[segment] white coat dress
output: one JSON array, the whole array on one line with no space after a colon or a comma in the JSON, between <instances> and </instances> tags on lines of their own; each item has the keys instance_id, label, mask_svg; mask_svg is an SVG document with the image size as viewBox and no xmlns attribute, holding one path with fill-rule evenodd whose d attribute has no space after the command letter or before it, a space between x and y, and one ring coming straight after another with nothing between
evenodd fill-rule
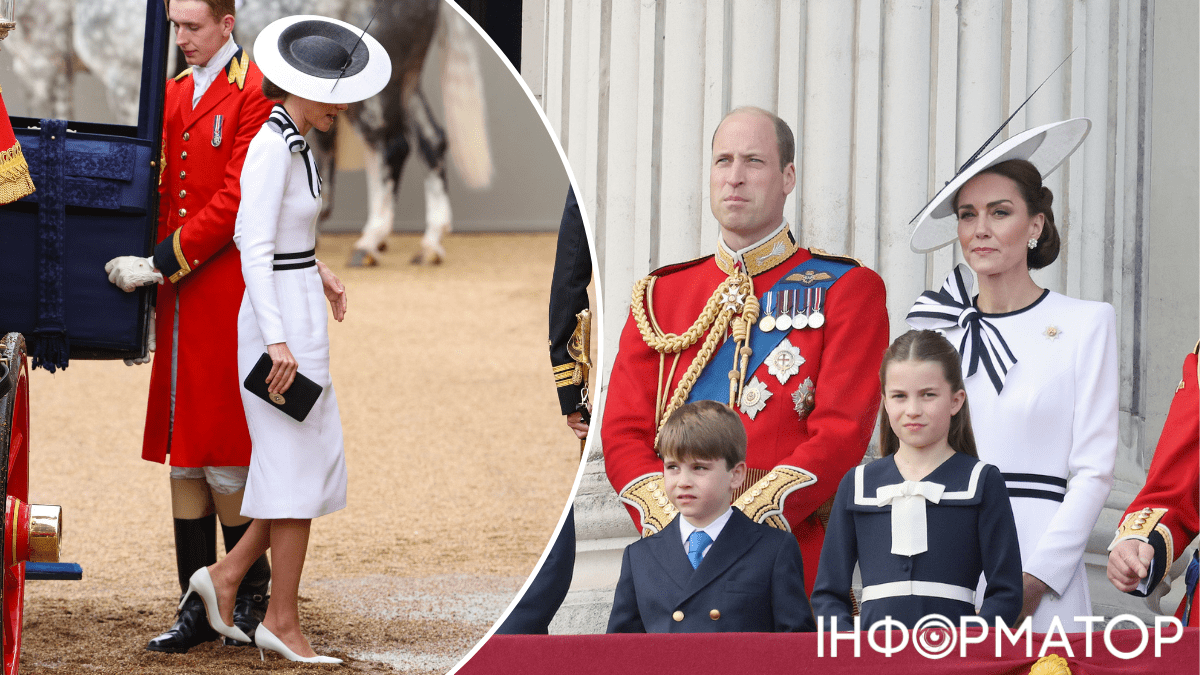
<instances>
[{"instance_id":1,"label":"white coat dress","mask_svg":"<svg viewBox=\"0 0 1200 675\"><path fill-rule=\"evenodd\" d=\"M298 372L325 388L305 420L298 422L242 387L242 398L252 443L251 459L241 514L255 518L313 518L339 510L346 506L347 478L338 405L329 372L328 316L322 282L315 264L316 218L320 208L320 181L310 152L281 106L276 105L269 120L250 143L242 173L242 196L233 239L240 252L246 289L238 317L238 369L242 382L269 344L285 342L298 363Z\"/></svg>"},{"instance_id":2,"label":"white coat dress","mask_svg":"<svg viewBox=\"0 0 1200 675\"><path fill-rule=\"evenodd\" d=\"M965 379L972 424L980 460L995 465L1004 474L1017 526L1023 570L1050 586L1033 617L1033 631L1046 633L1056 615L1067 632L1083 632L1087 625L1073 618L1093 614L1083 558L1086 545L1111 488L1118 438L1118 369L1115 312L1108 303L1078 300L1047 290L1033 305L1010 313L980 315L998 331L1018 362L1009 370L1000 394L983 368ZM950 342L958 348L965 329L956 327L943 331Z\"/></svg>"}]
</instances>

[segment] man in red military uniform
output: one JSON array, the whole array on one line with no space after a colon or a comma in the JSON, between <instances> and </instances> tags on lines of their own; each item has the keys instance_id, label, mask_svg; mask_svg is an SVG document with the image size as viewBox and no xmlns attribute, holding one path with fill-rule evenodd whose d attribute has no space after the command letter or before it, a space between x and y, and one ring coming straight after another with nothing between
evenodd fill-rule
<instances>
[{"instance_id":1,"label":"man in red military uniform","mask_svg":"<svg viewBox=\"0 0 1200 675\"><path fill-rule=\"evenodd\" d=\"M154 330L157 346L153 365L143 447L143 459L172 463L171 483L178 575L183 592L193 571L216 562L215 514L219 514L228 551L250 525L240 512L251 445L241 401L237 364L237 316L244 290L239 253L231 241L240 200L241 171L249 143L267 119L272 105L261 93L262 74L233 40L234 0L171 0L168 11L176 32L176 42L191 67L167 84L160 177L159 242L151 258L121 257L108 263L109 279L127 291L152 280L164 284L158 289ZM146 649L179 653L217 637L207 623L203 604L193 597L180 610L174 626L148 644ZM250 635L265 611L270 570L264 555L250 572L239 591L235 623Z\"/></svg>"},{"instance_id":2,"label":"man in red military uniform","mask_svg":"<svg viewBox=\"0 0 1200 675\"><path fill-rule=\"evenodd\" d=\"M644 536L661 529L677 514L663 494L662 461L654 451L658 430L671 411L689 400L710 399L732 404L748 429L748 488L733 504L755 519L794 532L804 557L806 590L811 593L824 534L821 509L831 500L843 475L862 460L873 430L880 399L879 366L889 339L884 287L880 276L851 259L798 248L783 216L784 202L795 185L794 142L790 129L771 112L744 107L728 114L714 133L709 202L722 231L716 255L660 269L635 285L631 309L611 375L601 431L607 476Z\"/></svg>"},{"instance_id":3,"label":"man in red military uniform","mask_svg":"<svg viewBox=\"0 0 1200 675\"><path fill-rule=\"evenodd\" d=\"M1200 390L1197 379L1197 354L1200 350L1200 342L1196 350L1185 359L1182 377L1173 399L1147 475L1146 483L1125 512L1113 542L1109 547L1108 578L1118 590L1142 597L1149 595L1163 578L1169 568L1200 531ZM1200 566L1194 553L1185 575L1186 593L1175 615L1187 626L1198 626L1197 581Z\"/></svg>"}]
</instances>

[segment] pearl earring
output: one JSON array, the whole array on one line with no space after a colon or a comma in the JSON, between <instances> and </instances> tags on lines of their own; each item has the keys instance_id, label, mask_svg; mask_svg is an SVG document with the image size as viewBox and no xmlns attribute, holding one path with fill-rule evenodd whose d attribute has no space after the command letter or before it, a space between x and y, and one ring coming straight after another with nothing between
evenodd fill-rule
<instances>
[{"instance_id":1,"label":"pearl earring","mask_svg":"<svg viewBox=\"0 0 1200 675\"><path fill-rule=\"evenodd\" d=\"M1031 250L1037 248L1038 242L1036 238L1031 238L1028 240L1027 247Z\"/></svg>"}]
</instances>

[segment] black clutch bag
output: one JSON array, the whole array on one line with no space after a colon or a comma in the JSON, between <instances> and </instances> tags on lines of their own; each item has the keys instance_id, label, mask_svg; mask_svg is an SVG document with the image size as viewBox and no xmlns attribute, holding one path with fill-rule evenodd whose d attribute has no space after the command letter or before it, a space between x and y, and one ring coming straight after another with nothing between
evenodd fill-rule
<instances>
[{"instance_id":1,"label":"black clutch bag","mask_svg":"<svg viewBox=\"0 0 1200 675\"><path fill-rule=\"evenodd\" d=\"M297 421L303 422L322 392L323 388L297 371L291 386L282 394L272 394L268 392L267 378L274 364L268 354L264 353L249 373L243 384L246 389Z\"/></svg>"}]
</instances>

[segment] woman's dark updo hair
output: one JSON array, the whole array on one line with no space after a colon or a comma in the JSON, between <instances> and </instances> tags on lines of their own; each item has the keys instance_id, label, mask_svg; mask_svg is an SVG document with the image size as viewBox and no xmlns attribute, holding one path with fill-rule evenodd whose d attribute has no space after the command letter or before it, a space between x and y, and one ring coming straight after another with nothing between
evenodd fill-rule
<instances>
[{"instance_id":1,"label":"woman's dark updo hair","mask_svg":"<svg viewBox=\"0 0 1200 675\"><path fill-rule=\"evenodd\" d=\"M1027 251L1027 263L1030 270L1045 268L1056 260L1060 250L1060 240L1055 223L1052 209L1053 195L1050 189L1042 185L1042 176L1033 164L1026 160L1014 159L999 163L979 172L979 174L995 174L1008 178L1014 182L1026 204L1029 217L1039 214L1044 214L1045 222L1036 247ZM954 208L957 213L958 197L957 192L954 198Z\"/></svg>"},{"instance_id":2,"label":"woman's dark updo hair","mask_svg":"<svg viewBox=\"0 0 1200 675\"><path fill-rule=\"evenodd\" d=\"M265 77L262 80L262 93L267 99L277 101L282 101L289 93Z\"/></svg>"}]
</instances>

